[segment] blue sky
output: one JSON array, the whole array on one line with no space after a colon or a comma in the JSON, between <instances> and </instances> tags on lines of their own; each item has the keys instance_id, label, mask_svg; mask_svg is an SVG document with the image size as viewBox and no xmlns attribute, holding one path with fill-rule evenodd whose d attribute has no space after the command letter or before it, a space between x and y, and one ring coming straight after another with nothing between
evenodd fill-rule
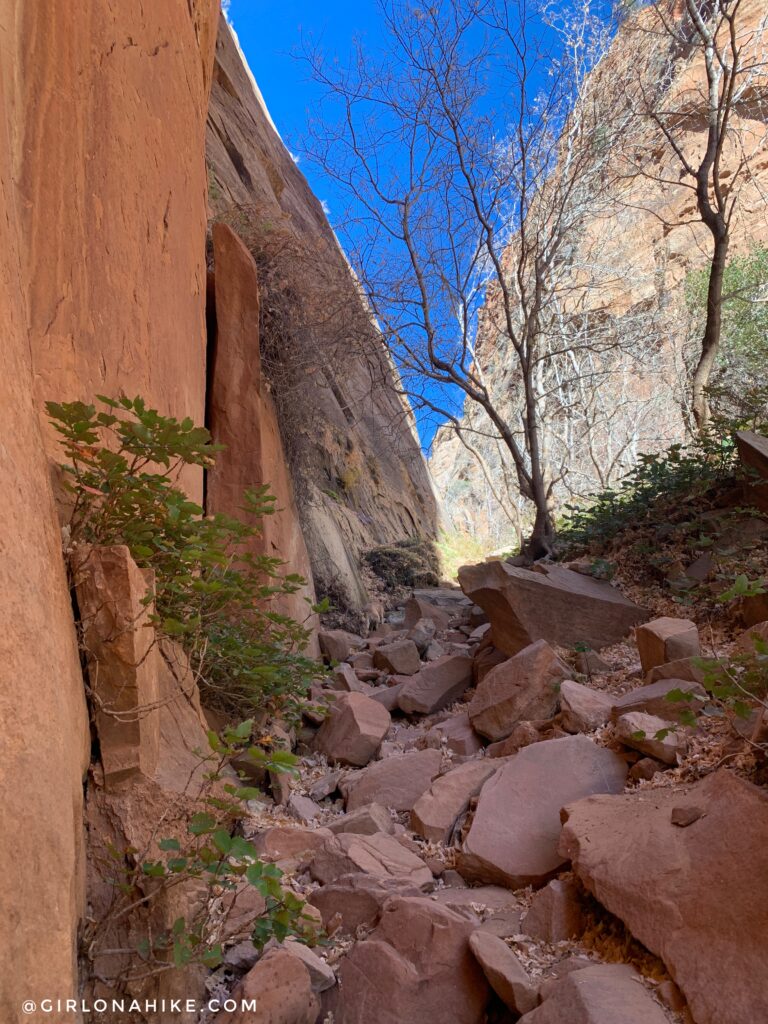
<instances>
[{"instance_id":1,"label":"blue sky","mask_svg":"<svg viewBox=\"0 0 768 1024\"><path fill-rule=\"evenodd\" d=\"M319 97L319 87L311 81L307 67L292 55L299 48L302 34L322 42L324 50L344 58L350 51L353 39L357 37L374 43L379 33L376 6L373 0L332 0L331 4L310 0L231 0L228 6L228 17L238 36L241 46L264 97L271 115L286 145L294 152L300 149L300 140L315 102ZM325 200L333 214L333 185L305 161L300 165L319 198Z\"/></svg>"},{"instance_id":2,"label":"blue sky","mask_svg":"<svg viewBox=\"0 0 768 1024\"><path fill-rule=\"evenodd\" d=\"M307 65L296 56L304 37L319 45L327 58L337 57L345 66L355 39L360 39L367 50L376 52L385 37L376 0L332 0L331 4L307 0L230 0L225 5L228 18L237 33L241 46L280 134L291 152L301 154L302 142L308 123L317 113L323 93L322 87L312 81ZM349 212L348 198L338 186L309 160L303 159L300 166L316 195L324 202L332 224L339 228ZM453 385L442 385L439 393L431 382L423 385L423 393L453 414L459 412L463 404L463 393ZM501 134L507 129L506 93L502 84L497 96L491 86L488 93L489 109ZM416 414L422 445L428 449L438 424L435 413L417 410ZM548 65L542 61L533 75L531 88L537 90L545 79ZM354 220L348 224L353 246L358 240ZM397 165L399 153L388 151L386 159ZM555 36L545 35L541 38L548 47Z\"/></svg>"}]
</instances>

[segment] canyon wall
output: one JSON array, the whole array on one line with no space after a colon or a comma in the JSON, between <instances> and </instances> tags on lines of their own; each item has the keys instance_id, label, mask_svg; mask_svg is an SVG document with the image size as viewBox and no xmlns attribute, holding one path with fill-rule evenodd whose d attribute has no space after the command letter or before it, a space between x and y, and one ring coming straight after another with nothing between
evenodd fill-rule
<instances>
[{"instance_id":1,"label":"canyon wall","mask_svg":"<svg viewBox=\"0 0 768 1024\"><path fill-rule=\"evenodd\" d=\"M211 282L206 255L209 215L205 133L219 15L219 0L125 0L119 4L85 0L77 5L0 0L0 185L4 215L0 222L3 344L0 348L0 460L5 488L0 521L0 594L4 626L0 645L1 779L0 898L6 928L0 1009L2 1020L18 1020L22 1000L77 996L77 934L85 912L84 791L87 797L91 846L99 849L104 815L115 835L143 835L156 808L142 793L158 800L177 789L188 747L205 741L198 707L185 747L178 724L166 710L158 733L157 770L151 779L112 798L105 790L97 737L89 725L72 602L62 552L56 496L58 445L44 412L44 401L94 401L97 394L141 396L162 412L205 422L231 447L207 481L193 471L182 480L191 495L218 510L236 512L242 485L268 483L280 510L267 524L260 548L309 578L312 571L294 497L299 462L291 469L273 400L259 364L259 279L252 256L227 226L215 228ZM352 428L347 419L363 388L359 366L351 365L334 407L324 386L316 395L339 449L328 448L328 459L353 451L366 468L349 501L313 500L319 486L311 483L303 513L316 563L331 576L338 561L359 604L366 599L357 575L356 553L375 542L434 530L435 505L406 407L381 392ZM295 230L333 234L258 102L249 74L226 29L219 40L216 98L210 118L221 115L223 46L230 74L243 92L232 102L254 104L259 119L238 142L253 164L270 151L273 188L295 197ZM386 383L392 376L373 334L369 357ZM313 591L310 579L294 608L304 611ZM352 281L338 246L335 259Z\"/></svg>"},{"instance_id":2,"label":"canyon wall","mask_svg":"<svg viewBox=\"0 0 768 1024\"><path fill-rule=\"evenodd\" d=\"M648 10L641 9L625 21L583 90L595 129L584 134L599 163L608 137L615 149L606 164L607 195L584 199L585 215L564 259L569 267L556 289L566 313L575 311L584 329L574 346L604 348L609 334L616 346L610 369L589 363L580 385L541 387L543 416L552 416L549 445L560 505L615 484L635 463L640 452L656 451L684 438L682 410L689 395L686 362L701 336L685 310L684 283L689 272L707 267L712 245L710 233L698 217L694 192L670 146L628 100L671 59L673 70L663 108L685 116L678 137L685 153L699 159L706 138L705 77L701 51L672 41ZM473 428L495 434L475 404L466 402L462 423L473 454L448 425L437 433L429 464L447 514L457 527L481 538L489 548L508 548L515 543L515 524L525 531L530 508L521 498L510 458L500 443L474 432ZM731 256L743 255L768 240L768 153L765 96L768 79L764 64L732 114L731 131L744 147L725 146L723 179L730 190L739 168L739 200L731 226ZM495 283L490 286L478 329L477 359L502 414L515 426L521 391L515 355L499 324L502 306ZM742 63L760 58L753 39L766 20L763 0L743 0L738 17ZM598 192L605 183L596 177L593 185ZM558 403L568 413L559 420ZM514 240L506 257L514 258Z\"/></svg>"},{"instance_id":3,"label":"canyon wall","mask_svg":"<svg viewBox=\"0 0 768 1024\"><path fill-rule=\"evenodd\" d=\"M229 26L222 19L217 43L208 124L209 201L215 217L229 222L255 252L264 281L262 346L278 350L278 358L265 368L266 384L276 401L282 434L297 490L297 502L318 591L352 607L362 608L367 599L358 568L359 554L370 547L410 536L434 536L437 522L436 503L409 409L391 387L396 377L321 204L278 135ZM281 301L289 306L280 324L289 321L283 334L275 323ZM254 340L253 360L259 359Z\"/></svg>"}]
</instances>

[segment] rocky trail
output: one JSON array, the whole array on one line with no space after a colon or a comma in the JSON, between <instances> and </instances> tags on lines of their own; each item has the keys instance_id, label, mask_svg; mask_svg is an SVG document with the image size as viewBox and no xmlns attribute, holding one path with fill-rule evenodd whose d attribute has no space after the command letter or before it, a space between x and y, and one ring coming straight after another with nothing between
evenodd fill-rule
<instances>
[{"instance_id":1,"label":"rocky trail","mask_svg":"<svg viewBox=\"0 0 768 1024\"><path fill-rule=\"evenodd\" d=\"M704 701L696 666L702 645L695 622L667 615L654 619L607 582L594 579L586 563L525 569L494 561L461 572L463 589L418 590L367 638L336 629L319 634L322 650L332 669L326 685L312 693L320 713L308 710L298 731L281 735L302 756L299 777L273 783L274 804L256 805L244 828L265 860L278 864L326 933L312 949L290 940L269 945L260 959L250 943L231 941L223 966L209 979L214 991L259 994L262 1019L287 1024L372 1024L522 1022L526 1024L745 1024L768 1018L768 986L763 963L768 914L752 883L768 871L768 797L746 778L755 766L748 744L721 719L705 719L696 729L680 726L673 691ZM244 1024L248 1016L217 1016L217 1024Z\"/></svg>"}]
</instances>

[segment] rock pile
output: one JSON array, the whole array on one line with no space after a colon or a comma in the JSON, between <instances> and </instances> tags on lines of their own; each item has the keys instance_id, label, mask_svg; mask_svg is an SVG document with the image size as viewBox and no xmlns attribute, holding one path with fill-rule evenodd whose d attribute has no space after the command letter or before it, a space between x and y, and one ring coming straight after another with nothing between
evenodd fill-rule
<instances>
[{"instance_id":1,"label":"rock pile","mask_svg":"<svg viewBox=\"0 0 768 1024\"><path fill-rule=\"evenodd\" d=\"M694 709L706 693L691 672L674 672L699 654L695 623L665 618L638 626L637 643L644 676L625 694L595 687L593 669L575 679L585 651L606 646L642 616L621 594L583 593L568 581L570 629L589 628L588 640L574 649L554 648L553 628L539 636L534 616L526 618L526 642L512 652L495 643L519 630L520 612L507 597L505 606L487 602L488 617L459 591L420 592L407 603L397 625L383 624L368 639L337 631L320 636L333 673L312 702L328 702L324 720L309 712L298 737L303 771L281 806L250 824L262 856L288 871L291 883L320 917L331 944L313 951L275 943L238 982L240 992L264 991L264 1002L255 1015L223 1017L216 1024L286 1024L332 1020L337 1024L470 1024L519 1020L527 1024L715 1024L757 1021L768 1006L768 983L760 953L768 925L768 796L724 768L691 786L648 784L685 758L692 732L677 723L675 697ZM659 959L655 977L644 977L628 964L606 963L581 942L600 905ZM305 823L276 821L286 812ZM601 635L599 608L609 612Z\"/></svg>"}]
</instances>

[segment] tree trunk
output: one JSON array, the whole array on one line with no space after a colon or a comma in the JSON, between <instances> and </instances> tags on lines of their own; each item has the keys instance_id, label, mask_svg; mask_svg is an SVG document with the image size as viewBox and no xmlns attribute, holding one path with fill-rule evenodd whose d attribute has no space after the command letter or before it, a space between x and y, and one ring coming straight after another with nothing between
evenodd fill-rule
<instances>
[{"instance_id":1,"label":"tree trunk","mask_svg":"<svg viewBox=\"0 0 768 1024\"><path fill-rule=\"evenodd\" d=\"M720 345L722 314L722 297L724 276L729 245L729 232L725 229L714 233L714 250L712 258L708 285L706 321L700 356L693 377L693 413L697 429L700 433L706 429L710 416L710 411L707 390Z\"/></svg>"}]
</instances>

